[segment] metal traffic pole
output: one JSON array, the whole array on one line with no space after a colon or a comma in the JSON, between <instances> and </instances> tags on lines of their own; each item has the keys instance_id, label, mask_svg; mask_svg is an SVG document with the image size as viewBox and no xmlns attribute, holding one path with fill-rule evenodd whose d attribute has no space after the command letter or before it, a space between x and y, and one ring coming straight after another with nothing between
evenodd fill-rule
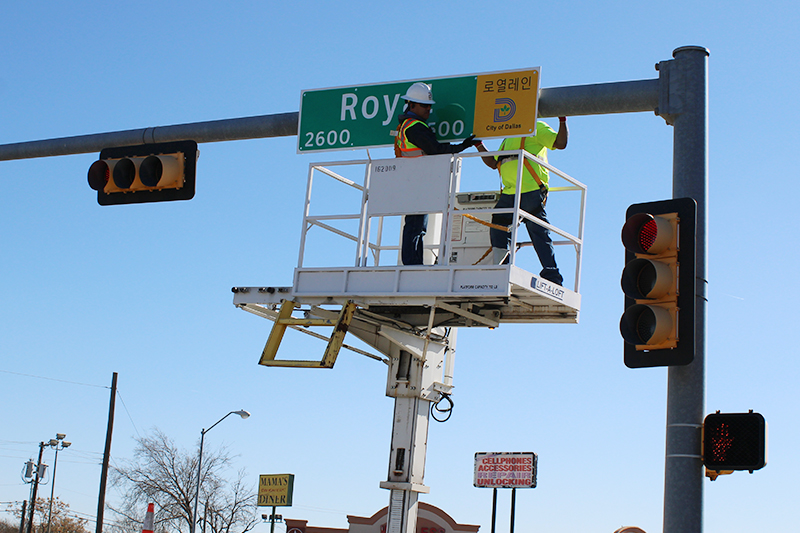
<instances>
[{"instance_id":1,"label":"metal traffic pole","mask_svg":"<svg viewBox=\"0 0 800 533\"><path fill-rule=\"evenodd\" d=\"M663 533L701 533L703 524L702 514L703 500L703 466L701 458L701 433L703 421L705 384L705 350L707 225L708 155L708 109L707 60L709 53L706 48L694 46L677 48L673 53L674 61L669 61L669 111L674 125L673 156L673 198L690 197L697 202L696 247L695 357L690 365L668 367L668 379L664 508Z\"/></svg>"}]
</instances>

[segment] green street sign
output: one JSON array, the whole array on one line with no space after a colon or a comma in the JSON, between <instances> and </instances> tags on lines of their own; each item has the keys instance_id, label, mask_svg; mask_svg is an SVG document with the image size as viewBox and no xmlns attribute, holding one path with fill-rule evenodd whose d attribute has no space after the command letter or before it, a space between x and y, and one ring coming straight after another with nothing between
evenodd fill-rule
<instances>
[{"instance_id":1,"label":"green street sign","mask_svg":"<svg viewBox=\"0 0 800 533\"><path fill-rule=\"evenodd\" d=\"M401 98L412 83L422 81L431 85L435 102L428 123L442 143L462 140L473 133L480 138L530 135L534 132L537 113L540 71L539 67L531 69L441 78L303 91L301 95L298 153L392 146L399 116L403 112L404 102Z\"/></svg>"}]
</instances>

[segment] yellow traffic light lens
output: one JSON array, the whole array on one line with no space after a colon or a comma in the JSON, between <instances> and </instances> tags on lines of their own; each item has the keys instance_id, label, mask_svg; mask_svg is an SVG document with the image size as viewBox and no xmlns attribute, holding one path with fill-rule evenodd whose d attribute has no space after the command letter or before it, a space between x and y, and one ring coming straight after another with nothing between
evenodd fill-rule
<instances>
[{"instance_id":1,"label":"yellow traffic light lens","mask_svg":"<svg viewBox=\"0 0 800 533\"><path fill-rule=\"evenodd\" d=\"M666 263L647 259L638 258L629 262L624 268L621 279L621 286L624 293L629 297L635 299L658 299L668 294L674 287L674 278L671 268Z\"/></svg>"},{"instance_id":2,"label":"yellow traffic light lens","mask_svg":"<svg viewBox=\"0 0 800 533\"><path fill-rule=\"evenodd\" d=\"M114 165L113 176L114 184L121 189L129 189L135 180L136 174L136 166L133 160L125 158L119 161Z\"/></svg>"}]
</instances>

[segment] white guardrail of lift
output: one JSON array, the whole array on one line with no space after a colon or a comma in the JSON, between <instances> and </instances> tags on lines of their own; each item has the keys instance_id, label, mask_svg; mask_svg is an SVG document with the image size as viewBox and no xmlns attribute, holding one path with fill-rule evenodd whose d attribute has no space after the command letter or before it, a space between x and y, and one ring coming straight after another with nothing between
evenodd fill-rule
<instances>
[{"instance_id":1,"label":"white guardrail of lift","mask_svg":"<svg viewBox=\"0 0 800 533\"><path fill-rule=\"evenodd\" d=\"M402 267L396 257L400 247L399 230L396 239L387 239L384 234L385 218L424 213L433 214L429 219L425 247L429 256L435 256L437 267L449 266L453 249L452 233L457 217L468 215L488 220L494 213L512 213L513 219L521 222L511 227L510 263L514 265L518 248L532 244L519 239L520 224L526 219L545 228L559 237L553 240L554 246L573 246L575 253L575 269L574 292L579 293L587 186L544 161L523 150L515 150L432 156L413 158L369 159L312 163L309 168L297 270L304 269L308 233L314 226L354 243L354 260L348 267ZM472 209L459 205L458 198L466 194L488 194L460 190L462 164L464 159L500 155L523 157L550 170L550 205L555 195L572 192L580 194L574 233L544 222L519 208L520 196L518 185L514 208L496 210L494 206ZM361 193L360 207L349 213L314 215L311 209L314 180L316 173L329 177ZM362 182L344 176L346 168L364 166L363 174L357 174ZM336 221L358 221L357 233L336 227ZM392 252L394 262L381 264L385 257L381 252ZM518 165L517 184L521 182L523 165ZM554 176L566 183L562 186L554 186ZM374 240L370 236L376 221ZM346 265L326 265L333 267L341 267Z\"/></svg>"}]
</instances>

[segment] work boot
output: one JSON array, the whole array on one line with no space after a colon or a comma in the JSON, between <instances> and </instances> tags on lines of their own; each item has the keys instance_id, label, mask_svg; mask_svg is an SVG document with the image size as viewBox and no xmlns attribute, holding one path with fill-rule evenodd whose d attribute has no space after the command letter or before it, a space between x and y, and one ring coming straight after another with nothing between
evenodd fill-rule
<instances>
[{"instance_id":1,"label":"work boot","mask_svg":"<svg viewBox=\"0 0 800 533\"><path fill-rule=\"evenodd\" d=\"M540 276L545 279L560 286L561 286L563 282L563 278L559 272L558 268L552 267L546 267L540 272Z\"/></svg>"}]
</instances>

